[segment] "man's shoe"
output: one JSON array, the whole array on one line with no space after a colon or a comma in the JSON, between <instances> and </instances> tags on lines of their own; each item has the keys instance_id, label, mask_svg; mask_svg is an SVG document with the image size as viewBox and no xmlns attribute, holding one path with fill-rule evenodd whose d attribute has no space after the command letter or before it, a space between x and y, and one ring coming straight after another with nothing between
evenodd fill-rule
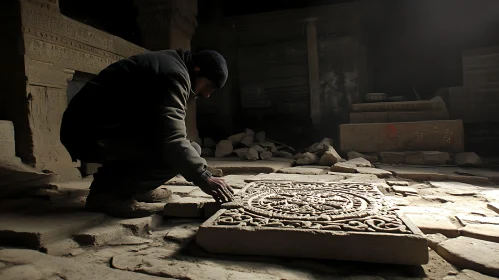
<instances>
[{"instance_id":1,"label":"man's shoe","mask_svg":"<svg viewBox=\"0 0 499 280\"><path fill-rule=\"evenodd\" d=\"M172 193L171 191L163 187L161 187L154 190L142 193L139 193L135 194L135 199L140 202L151 203L158 203L162 202L167 203Z\"/></svg>"},{"instance_id":2,"label":"man's shoe","mask_svg":"<svg viewBox=\"0 0 499 280\"><path fill-rule=\"evenodd\" d=\"M164 203L145 203L139 202L131 197L125 198L110 192L97 192L91 189L86 201L86 209L93 212L101 212L112 216L126 218L137 218L150 216L158 212L162 211L164 207Z\"/></svg>"}]
</instances>

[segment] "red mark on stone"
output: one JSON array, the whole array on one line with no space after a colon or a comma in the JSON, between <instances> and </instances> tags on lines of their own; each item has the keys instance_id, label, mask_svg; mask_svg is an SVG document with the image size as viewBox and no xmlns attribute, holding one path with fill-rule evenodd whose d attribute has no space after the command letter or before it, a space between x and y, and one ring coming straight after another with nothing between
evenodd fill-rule
<instances>
[{"instance_id":1,"label":"red mark on stone","mask_svg":"<svg viewBox=\"0 0 499 280\"><path fill-rule=\"evenodd\" d=\"M392 139L397 138L398 134L398 131L395 125L391 124L387 125L386 124L385 131L387 138Z\"/></svg>"}]
</instances>

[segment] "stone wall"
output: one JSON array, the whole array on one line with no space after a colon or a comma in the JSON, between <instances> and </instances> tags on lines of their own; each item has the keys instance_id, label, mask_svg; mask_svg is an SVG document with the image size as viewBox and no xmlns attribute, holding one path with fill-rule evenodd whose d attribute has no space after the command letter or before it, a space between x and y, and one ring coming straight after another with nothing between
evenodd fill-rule
<instances>
[{"instance_id":1,"label":"stone wall","mask_svg":"<svg viewBox=\"0 0 499 280\"><path fill-rule=\"evenodd\" d=\"M2 105L1 118L13 121L16 134L16 153L25 162L39 169L48 169L59 173L63 179L74 179L80 176L66 149L60 142L59 135L62 116L67 104L67 87L75 70L95 74L110 64L122 58L146 51L146 49L139 47L119 38L65 17L60 13L57 0L19 0L2 3L2 13L1 28L6 37L11 38L1 45L7 58L4 66L8 75L0 79L0 84L5 91L0 97Z\"/></svg>"}]
</instances>

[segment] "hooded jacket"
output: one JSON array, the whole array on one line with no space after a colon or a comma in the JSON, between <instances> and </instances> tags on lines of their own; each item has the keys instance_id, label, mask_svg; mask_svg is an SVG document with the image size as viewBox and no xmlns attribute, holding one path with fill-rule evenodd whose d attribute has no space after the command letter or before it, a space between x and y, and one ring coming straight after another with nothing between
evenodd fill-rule
<instances>
[{"instance_id":1,"label":"hooded jacket","mask_svg":"<svg viewBox=\"0 0 499 280\"><path fill-rule=\"evenodd\" d=\"M211 175L206 170L206 162L195 150L187 139L185 122L187 101L195 96L191 89L191 82L189 74L190 52L166 50L142 53L119 61L102 70L98 75L84 86L71 101L64 114L61 129L61 141L66 147L74 160L81 159L85 152L80 148L85 143L106 139L106 134L115 135L112 131L118 131L122 137L140 140L142 138L152 139L151 146L158 147L157 155L176 171L190 181L197 182L206 176ZM125 125L127 129L134 127L132 131L119 131Z\"/></svg>"}]
</instances>

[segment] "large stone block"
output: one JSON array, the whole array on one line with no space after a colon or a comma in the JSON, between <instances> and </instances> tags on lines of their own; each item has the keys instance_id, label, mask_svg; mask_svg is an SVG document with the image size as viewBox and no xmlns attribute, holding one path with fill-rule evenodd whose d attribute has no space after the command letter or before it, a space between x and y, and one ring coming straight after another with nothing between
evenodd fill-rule
<instances>
[{"instance_id":1,"label":"large stone block","mask_svg":"<svg viewBox=\"0 0 499 280\"><path fill-rule=\"evenodd\" d=\"M221 209L201 226L196 237L196 242L204 249L211 253L297 257L359 261L416 265L428 263L427 242L420 230L406 218L383 205L384 196L374 185L351 183L316 183L308 184L284 182L269 182L261 181L249 184L238 195L241 201L222 205L226 209ZM326 205L337 205L331 208Z\"/></svg>"},{"instance_id":2,"label":"large stone block","mask_svg":"<svg viewBox=\"0 0 499 280\"><path fill-rule=\"evenodd\" d=\"M443 109L431 110L417 111L411 112L413 111L404 112L406 111L394 112L354 112L350 113L350 123L374 123L397 122L412 122L419 121L442 120L449 120L449 113L444 107Z\"/></svg>"},{"instance_id":3,"label":"large stone block","mask_svg":"<svg viewBox=\"0 0 499 280\"><path fill-rule=\"evenodd\" d=\"M445 103L432 100L424 100L422 101L412 101L390 102L364 103L354 104L352 106L352 112L398 112L415 111L434 110L445 109Z\"/></svg>"},{"instance_id":4,"label":"large stone block","mask_svg":"<svg viewBox=\"0 0 499 280\"><path fill-rule=\"evenodd\" d=\"M340 147L343 152L355 151L360 152L401 151L437 151L460 152L464 151L463 124L461 120L442 120L440 121L408 122L396 123L351 124L340 125Z\"/></svg>"}]
</instances>

